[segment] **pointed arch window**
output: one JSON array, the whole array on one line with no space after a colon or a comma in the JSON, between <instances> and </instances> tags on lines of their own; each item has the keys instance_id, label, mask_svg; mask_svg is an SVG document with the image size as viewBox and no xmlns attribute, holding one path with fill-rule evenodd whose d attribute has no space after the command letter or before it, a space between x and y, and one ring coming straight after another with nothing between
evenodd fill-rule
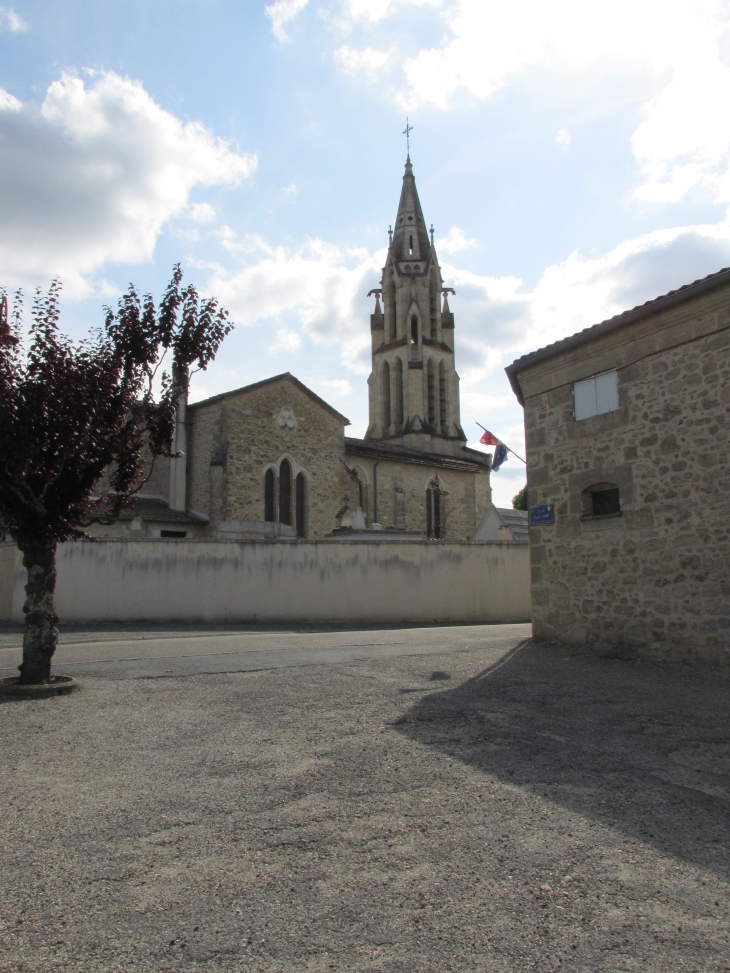
<instances>
[{"instance_id":1,"label":"pointed arch window","mask_svg":"<svg viewBox=\"0 0 730 973\"><path fill-rule=\"evenodd\" d=\"M387 361L383 364L382 375L382 395L383 399L382 403L383 411L383 432L387 432L391 424L391 397L390 374L390 367Z\"/></svg>"},{"instance_id":2,"label":"pointed arch window","mask_svg":"<svg viewBox=\"0 0 730 973\"><path fill-rule=\"evenodd\" d=\"M305 503L306 479L303 473L299 473L296 478L295 483L295 502L296 526L297 536L301 537L305 537Z\"/></svg>"},{"instance_id":3,"label":"pointed arch window","mask_svg":"<svg viewBox=\"0 0 730 973\"><path fill-rule=\"evenodd\" d=\"M437 478L429 483L426 493L426 504L427 534L428 538L435 539L443 539L445 534L444 527L444 499L448 494L443 490Z\"/></svg>"},{"instance_id":4,"label":"pointed arch window","mask_svg":"<svg viewBox=\"0 0 730 973\"><path fill-rule=\"evenodd\" d=\"M435 391L435 371L433 358L429 358L427 368L427 420L430 426L435 426L436 422Z\"/></svg>"},{"instance_id":5,"label":"pointed arch window","mask_svg":"<svg viewBox=\"0 0 730 973\"><path fill-rule=\"evenodd\" d=\"M437 340L437 314L438 292L438 286L434 270L430 278L429 301L430 335L432 340Z\"/></svg>"},{"instance_id":6,"label":"pointed arch window","mask_svg":"<svg viewBox=\"0 0 730 973\"><path fill-rule=\"evenodd\" d=\"M280 465L279 474L279 520L282 524L291 525L292 521L292 511L291 507L292 493L292 468L290 463L287 459L283 459Z\"/></svg>"},{"instance_id":7,"label":"pointed arch window","mask_svg":"<svg viewBox=\"0 0 730 973\"><path fill-rule=\"evenodd\" d=\"M395 341L397 337L396 310L396 290L395 281L391 278L389 286L389 296L388 309L390 317L389 318L389 335L391 341Z\"/></svg>"},{"instance_id":8,"label":"pointed arch window","mask_svg":"<svg viewBox=\"0 0 730 973\"><path fill-rule=\"evenodd\" d=\"M447 404L446 371L443 360L439 364L439 416L441 429L444 434L448 432Z\"/></svg>"},{"instance_id":9,"label":"pointed arch window","mask_svg":"<svg viewBox=\"0 0 730 973\"><path fill-rule=\"evenodd\" d=\"M414 344L418 344L418 319L416 315L411 316L411 339Z\"/></svg>"},{"instance_id":10,"label":"pointed arch window","mask_svg":"<svg viewBox=\"0 0 730 973\"><path fill-rule=\"evenodd\" d=\"M265 491L265 514L264 519L268 522L275 522L275 474L273 469L268 469L265 474L264 493Z\"/></svg>"},{"instance_id":11,"label":"pointed arch window","mask_svg":"<svg viewBox=\"0 0 730 973\"><path fill-rule=\"evenodd\" d=\"M402 427L404 420L404 398L403 375L403 367L401 359L397 358L394 364L395 378L395 422L397 426Z\"/></svg>"},{"instance_id":12,"label":"pointed arch window","mask_svg":"<svg viewBox=\"0 0 730 973\"><path fill-rule=\"evenodd\" d=\"M409 255L413 255L414 250L413 245L413 236L412 233L409 237Z\"/></svg>"}]
</instances>

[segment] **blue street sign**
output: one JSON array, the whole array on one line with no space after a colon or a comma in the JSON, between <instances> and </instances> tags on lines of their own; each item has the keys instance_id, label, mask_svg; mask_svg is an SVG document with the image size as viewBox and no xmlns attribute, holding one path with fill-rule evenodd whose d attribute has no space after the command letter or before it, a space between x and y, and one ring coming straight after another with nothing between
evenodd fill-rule
<instances>
[{"instance_id":1,"label":"blue street sign","mask_svg":"<svg viewBox=\"0 0 730 973\"><path fill-rule=\"evenodd\" d=\"M554 504L535 506L530 508L529 522L531 526L545 525L554 523Z\"/></svg>"}]
</instances>

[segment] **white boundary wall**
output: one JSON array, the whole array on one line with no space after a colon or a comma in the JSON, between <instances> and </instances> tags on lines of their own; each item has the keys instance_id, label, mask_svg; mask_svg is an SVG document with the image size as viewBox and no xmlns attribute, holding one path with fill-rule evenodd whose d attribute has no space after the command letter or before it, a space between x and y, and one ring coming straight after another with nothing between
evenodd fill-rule
<instances>
[{"instance_id":1,"label":"white boundary wall","mask_svg":"<svg viewBox=\"0 0 730 973\"><path fill-rule=\"evenodd\" d=\"M531 619L529 546L498 542L452 544L437 542L333 542L175 541L167 540L66 542L58 548L56 604L61 621L153 621L282 622L293 621L376 622L466 622L527 621ZM22 622L26 574L19 551L8 543L0 545L0 621Z\"/></svg>"}]
</instances>

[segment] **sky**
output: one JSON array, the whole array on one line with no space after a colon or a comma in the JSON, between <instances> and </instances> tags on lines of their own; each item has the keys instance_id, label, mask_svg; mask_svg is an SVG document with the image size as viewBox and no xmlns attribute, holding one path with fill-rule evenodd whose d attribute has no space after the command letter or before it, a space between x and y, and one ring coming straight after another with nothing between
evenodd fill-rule
<instances>
[{"instance_id":1,"label":"sky","mask_svg":"<svg viewBox=\"0 0 730 973\"><path fill-rule=\"evenodd\" d=\"M445 285L452 286L463 429L477 449L481 423L524 457L522 414L502 369L515 358L730 264L730 1L716 0L521 1L465 0L22 0L0 7L0 285L30 294L57 275L63 282L63 329L78 339L103 321L103 304L114 304L129 282L159 297L178 260L187 280L224 303L236 325L210 368L193 379L193 401L289 370L351 420L347 434L362 437L367 427L370 289L378 286L403 175L406 117L411 121L411 159L426 222L433 225ZM514 456L492 478L495 503L506 506L525 481L523 465Z\"/></svg>"}]
</instances>

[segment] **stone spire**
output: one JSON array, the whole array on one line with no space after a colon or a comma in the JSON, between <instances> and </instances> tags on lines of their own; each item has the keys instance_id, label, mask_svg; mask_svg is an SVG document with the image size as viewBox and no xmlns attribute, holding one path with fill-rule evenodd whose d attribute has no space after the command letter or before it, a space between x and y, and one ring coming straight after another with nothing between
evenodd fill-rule
<instances>
[{"instance_id":1,"label":"stone spire","mask_svg":"<svg viewBox=\"0 0 730 973\"><path fill-rule=\"evenodd\" d=\"M370 399L370 422L365 438L388 441L424 451L458 455L466 439L460 424L459 381L454 362L454 317L449 307L444 288L435 248L429 235L417 191L411 162L408 156L397 214L380 287L369 293L376 295L376 307L371 317L372 371L369 379Z\"/></svg>"},{"instance_id":2,"label":"stone spire","mask_svg":"<svg viewBox=\"0 0 730 973\"><path fill-rule=\"evenodd\" d=\"M402 188L391 246L396 261L414 260L428 261L431 253L429 238L417 190L411 162L409 157L406 162Z\"/></svg>"}]
</instances>

